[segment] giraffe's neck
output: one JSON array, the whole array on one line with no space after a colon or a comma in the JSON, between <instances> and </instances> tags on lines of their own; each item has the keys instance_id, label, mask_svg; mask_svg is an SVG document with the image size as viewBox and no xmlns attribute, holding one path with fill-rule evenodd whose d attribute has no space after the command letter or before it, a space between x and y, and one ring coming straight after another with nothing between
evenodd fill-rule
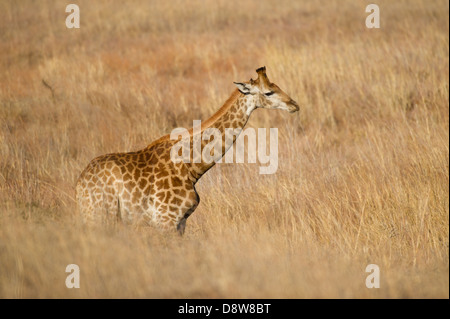
<instances>
[{"instance_id":1,"label":"giraffe's neck","mask_svg":"<svg viewBox=\"0 0 450 319\"><path fill-rule=\"evenodd\" d=\"M218 159L222 158L225 154L232 146L247 122L251 113L256 107L254 99L252 95L245 95L236 90L219 110L209 119L201 123L201 133L199 135L200 130L195 128L191 129L191 159L191 163L186 163L188 169L195 182L214 165ZM216 147L213 156L215 160L211 162L205 161L205 156L195 158L195 154L200 154L193 152L196 146L199 151L199 147L200 142L202 154L207 144L211 147L216 139L215 136L220 134L221 141L221 147ZM214 137L208 138L208 134L214 133ZM230 134L232 129L235 134Z\"/></svg>"}]
</instances>

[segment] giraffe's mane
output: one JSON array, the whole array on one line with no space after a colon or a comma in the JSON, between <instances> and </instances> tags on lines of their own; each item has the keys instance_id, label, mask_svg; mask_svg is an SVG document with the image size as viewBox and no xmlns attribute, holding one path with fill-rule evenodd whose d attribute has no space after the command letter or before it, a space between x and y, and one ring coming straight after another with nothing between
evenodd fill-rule
<instances>
[{"instance_id":1,"label":"giraffe's mane","mask_svg":"<svg viewBox=\"0 0 450 319\"><path fill-rule=\"evenodd\" d=\"M241 94L238 89L235 89L231 95L225 102L221 108L202 124L202 131L209 127L213 124L222 116L223 116L236 101ZM193 128L191 128L188 132L192 135Z\"/></svg>"},{"instance_id":2,"label":"giraffe's mane","mask_svg":"<svg viewBox=\"0 0 450 319\"><path fill-rule=\"evenodd\" d=\"M225 102L222 107L218 110L209 118L204 122L202 123L201 128L201 132L202 132L209 127L215 123L220 117L224 115L235 102L242 93L237 89L235 89L231 95ZM168 140L170 139L170 134L167 134L158 139L154 141L145 148L150 148L155 145ZM193 128L192 128L188 130L189 135L192 136L193 134Z\"/></svg>"}]
</instances>

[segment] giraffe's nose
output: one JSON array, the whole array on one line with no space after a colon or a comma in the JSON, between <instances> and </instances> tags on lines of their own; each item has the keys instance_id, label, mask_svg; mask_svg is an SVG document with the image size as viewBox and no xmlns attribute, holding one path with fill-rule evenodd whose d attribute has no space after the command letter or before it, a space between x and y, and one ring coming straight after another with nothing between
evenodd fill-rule
<instances>
[{"instance_id":1,"label":"giraffe's nose","mask_svg":"<svg viewBox=\"0 0 450 319\"><path fill-rule=\"evenodd\" d=\"M292 113L299 111L299 106L296 101L295 101L291 99L289 104L290 104L291 107L290 108L289 112Z\"/></svg>"}]
</instances>

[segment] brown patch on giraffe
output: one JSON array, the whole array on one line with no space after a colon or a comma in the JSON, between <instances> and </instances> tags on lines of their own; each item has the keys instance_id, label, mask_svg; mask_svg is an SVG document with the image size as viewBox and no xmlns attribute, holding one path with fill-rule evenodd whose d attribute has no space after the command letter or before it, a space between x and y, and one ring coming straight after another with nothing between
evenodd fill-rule
<instances>
[{"instance_id":1,"label":"brown patch on giraffe","mask_svg":"<svg viewBox=\"0 0 450 319\"><path fill-rule=\"evenodd\" d=\"M142 207L144 210L144 211L148 210L148 209L150 205L149 206L149 201L145 199L144 199L142 203Z\"/></svg>"},{"instance_id":2,"label":"brown patch on giraffe","mask_svg":"<svg viewBox=\"0 0 450 319\"><path fill-rule=\"evenodd\" d=\"M159 146L160 147L157 147L155 151L158 156L159 156L165 152L163 151L165 151L163 147Z\"/></svg>"},{"instance_id":3,"label":"brown patch on giraffe","mask_svg":"<svg viewBox=\"0 0 450 319\"><path fill-rule=\"evenodd\" d=\"M184 165L183 164L180 168L180 174L183 176L187 176L188 174L188 170L186 166Z\"/></svg>"},{"instance_id":4,"label":"brown patch on giraffe","mask_svg":"<svg viewBox=\"0 0 450 319\"><path fill-rule=\"evenodd\" d=\"M166 152L160 156L160 159L166 162L169 162L171 160L170 156L170 152Z\"/></svg>"},{"instance_id":5,"label":"brown patch on giraffe","mask_svg":"<svg viewBox=\"0 0 450 319\"><path fill-rule=\"evenodd\" d=\"M105 184L108 186L106 187L109 187L113 185L114 184L115 178L112 176L110 176Z\"/></svg>"},{"instance_id":6,"label":"brown patch on giraffe","mask_svg":"<svg viewBox=\"0 0 450 319\"><path fill-rule=\"evenodd\" d=\"M111 170L113 165L113 163L111 162L107 162L105 166L105 167L107 170Z\"/></svg>"},{"instance_id":7,"label":"brown patch on giraffe","mask_svg":"<svg viewBox=\"0 0 450 319\"><path fill-rule=\"evenodd\" d=\"M168 189L170 186L167 178L164 179L156 181L156 187L159 189Z\"/></svg>"},{"instance_id":8,"label":"brown patch on giraffe","mask_svg":"<svg viewBox=\"0 0 450 319\"><path fill-rule=\"evenodd\" d=\"M124 184L125 188L131 191L136 187L136 182L131 180L132 181L129 181Z\"/></svg>"},{"instance_id":9,"label":"brown patch on giraffe","mask_svg":"<svg viewBox=\"0 0 450 319\"><path fill-rule=\"evenodd\" d=\"M154 165L158 163L158 158L154 155L152 153L152 155L149 161L147 162L151 165Z\"/></svg>"},{"instance_id":10,"label":"brown patch on giraffe","mask_svg":"<svg viewBox=\"0 0 450 319\"><path fill-rule=\"evenodd\" d=\"M144 194L147 196L151 194L152 194L152 189L154 188L150 185L148 185L144 190Z\"/></svg>"},{"instance_id":11,"label":"brown patch on giraffe","mask_svg":"<svg viewBox=\"0 0 450 319\"><path fill-rule=\"evenodd\" d=\"M174 213L174 211L178 211L178 208L174 208L172 211L172 208L174 207L170 206L170 210L168 214L168 216L172 218L176 218L176 213Z\"/></svg>"},{"instance_id":12,"label":"brown patch on giraffe","mask_svg":"<svg viewBox=\"0 0 450 319\"><path fill-rule=\"evenodd\" d=\"M179 177L175 176L171 178L172 186L175 187L181 187L183 184L183 182Z\"/></svg>"},{"instance_id":13,"label":"brown patch on giraffe","mask_svg":"<svg viewBox=\"0 0 450 319\"><path fill-rule=\"evenodd\" d=\"M122 165L119 166L122 176L123 175L126 173L127 173L126 167Z\"/></svg>"},{"instance_id":14,"label":"brown patch on giraffe","mask_svg":"<svg viewBox=\"0 0 450 319\"><path fill-rule=\"evenodd\" d=\"M132 173L134 168L133 162L132 164L131 162L127 164L126 167L128 172Z\"/></svg>"},{"instance_id":15,"label":"brown patch on giraffe","mask_svg":"<svg viewBox=\"0 0 450 319\"><path fill-rule=\"evenodd\" d=\"M179 196L184 198L186 195L186 191L183 189L175 189L173 190L174 194L179 195Z\"/></svg>"},{"instance_id":16,"label":"brown patch on giraffe","mask_svg":"<svg viewBox=\"0 0 450 319\"><path fill-rule=\"evenodd\" d=\"M148 166L144 168L142 172L143 174L143 176L147 176L152 175L154 170L152 166Z\"/></svg>"},{"instance_id":17,"label":"brown patch on giraffe","mask_svg":"<svg viewBox=\"0 0 450 319\"><path fill-rule=\"evenodd\" d=\"M131 200L133 204L134 204L138 203L140 198L141 198L142 194L142 193L139 189L135 189L133 193L132 194L132 200Z\"/></svg>"},{"instance_id":18,"label":"brown patch on giraffe","mask_svg":"<svg viewBox=\"0 0 450 319\"><path fill-rule=\"evenodd\" d=\"M141 189L145 189L145 187L148 183L148 181L143 178L141 179L140 179L138 183L138 187Z\"/></svg>"},{"instance_id":19,"label":"brown patch on giraffe","mask_svg":"<svg viewBox=\"0 0 450 319\"><path fill-rule=\"evenodd\" d=\"M138 164L137 167L137 168L142 169L143 169L148 165L144 162L142 162Z\"/></svg>"},{"instance_id":20,"label":"brown patch on giraffe","mask_svg":"<svg viewBox=\"0 0 450 319\"><path fill-rule=\"evenodd\" d=\"M175 213L178 213L180 209L179 207L173 206L169 206L169 210L172 212L176 212L171 215L171 217L172 215L175 219L176 215ZM169 215L171 214L170 212Z\"/></svg>"},{"instance_id":21,"label":"brown patch on giraffe","mask_svg":"<svg viewBox=\"0 0 450 319\"><path fill-rule=\"evenodd\" d=\"M136 168L134 172L134 178L136 181L139 180L139 179L141 175L141 170L137 168Z\"/></svg>"},{"instance_id":22,"label":"brown patch on giraffe","mask_svg":"<svg viewBox=\"0 0 450 319\"><path fill-rule=\"evenodd\" d=\"M157 194L155 195L158 200L162 202L165 196L165 193L163 192L157 192L159 193L155 193Z\"/></svg>"},{"instance_id":23,"label":"brown patch on giraffe","mask_svg":"<svg viewBox=\"0 0 450 319\"><path fill-rule=\"evenodd\" d=\"M170 191L166 191L165 196L163 201L167 203L169 202L169 201L172 196L172 195Z\"/></svg>"},{"instance_id":24,"label":"brown patch on giraffe","mask_svg":"<svg viewBox=\"0 0 450 319\"><path fill-rule=\"evenodd\" d=\"M116 177L119 177L121 172L120 171L119 167L115 166L114 167L112 170L112 174Z\"/></svg>"},{"instance_id":25,"label":"brown patch on giraffe","mask_svg":"<svg viewBox=\"0 0 450 319\"><path fill-rule=\"evenodd\" d=\"M171 201L170 204L173 204L178 206L182 204L183 202L183 200L178 197L176 197L174 196Z\"/></svg>"},{"instance_id":26,"label":"brown patch on giraffe","mask_svg":"<svg viewBox=\"0 0 450 319\"><path fill-rule=\"evenodd\" d=\"M159 170L156 175L156 178L159 179L163 178L167 176L168 176L168 172L164 170Z\"/></svg>"}]
</instances>

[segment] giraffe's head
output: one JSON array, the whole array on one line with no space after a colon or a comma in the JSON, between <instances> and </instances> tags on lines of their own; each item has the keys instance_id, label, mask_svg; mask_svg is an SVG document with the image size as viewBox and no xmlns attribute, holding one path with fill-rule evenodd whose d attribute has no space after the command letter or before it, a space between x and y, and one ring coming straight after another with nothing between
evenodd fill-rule
<instances>
[{"instance_id":1,"label":"giraffe's head","mask_svg":"<svg viewBox=\"0 0 450 319\"><path fill-rule=\"evenodd\" d=\"M262 67L257 69L258 77L256 80L251 79L247 82L234 82L240 92L247 95L250 94L254 97L256 107L270 109L279 109L286 110L293 113L299 110L298 104L275 84L270 82L266 74L266 67Z\"/></svg>"}]
</instances>

